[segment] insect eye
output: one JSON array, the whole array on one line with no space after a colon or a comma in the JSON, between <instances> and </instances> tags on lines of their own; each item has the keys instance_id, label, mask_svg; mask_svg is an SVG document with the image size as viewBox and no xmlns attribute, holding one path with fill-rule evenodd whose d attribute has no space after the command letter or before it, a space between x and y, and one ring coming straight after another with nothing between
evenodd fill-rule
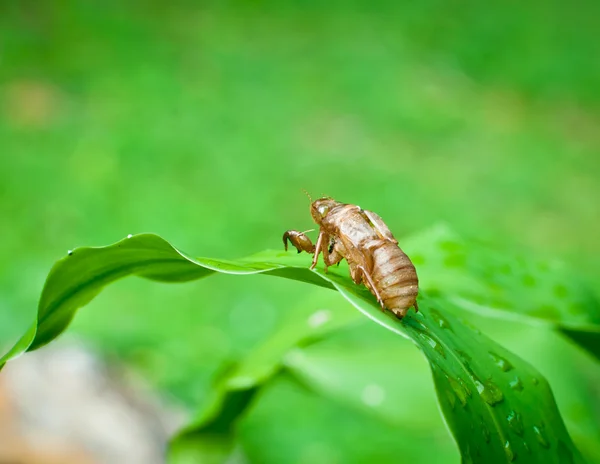
<instances>
[{"instance_id":1,"label":"insect eye","mask_svg":"<svg viewBox=\"0 0 600 464\"><path fill-rule=\"evenodd\" d=\"M318 207L318 212L322 215L320 216L325 216L328 212L329 211L329 207L325 205L322 205Z\"/></svg>"}]
</instances>

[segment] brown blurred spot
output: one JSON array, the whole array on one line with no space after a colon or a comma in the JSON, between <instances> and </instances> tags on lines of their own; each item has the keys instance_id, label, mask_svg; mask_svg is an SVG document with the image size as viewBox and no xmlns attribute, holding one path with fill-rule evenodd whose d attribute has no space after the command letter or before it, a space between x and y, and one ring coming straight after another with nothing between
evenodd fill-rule
<instances>
[{"instance_id":1,"label":"brown blurred spot","mask_svg":"<svg viewBox=\"0 0 600 464\"><path fill-rule=\"evenodd\" d=\"M25 79L11 82L6 85L4 89L4 106L3 110L5 117L15 125L25 128L43 128L48 126L57 114L60 104L60 96L58 90L53 86L46 82L35 80L29 80Z\"/></svg>"},{"instance_id":2,"label":"brown blurred spot","mask_svg":"<svg viewBox=\"0 0 600 464\"><path fill-rule=\"evenodd\" d=\"M169 436L182 425L186 418L185 412L176 407L168 407L161 397L131 371L114 360L108 366L93 352L78 344L59 341L53 346L31 353L7 364L2 371L0 378L0 464L109 464L116 463L139 464L159 464L164 462L164 449Z\"/></svg>"},{"instance_id":3,"label":"brown blurred spot","mask_svg":"<svg viewBox=\"0 0 600 464\"><path fill-rule=\"evenodd\" d=\"M70 446L50 445L41 450L33 444L25 437L21 429L23 425L19 417L18 411L15 407L5 380L0 376L0 464L92 464L97 462L91 455L80 449L75 445Z\"/></svg>"}]
</instances>

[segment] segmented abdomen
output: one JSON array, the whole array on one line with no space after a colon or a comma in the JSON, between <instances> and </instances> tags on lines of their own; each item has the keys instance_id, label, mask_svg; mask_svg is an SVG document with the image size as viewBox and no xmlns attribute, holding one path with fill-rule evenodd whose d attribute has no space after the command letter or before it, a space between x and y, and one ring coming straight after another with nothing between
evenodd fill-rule
<instances>
[{"instance_id":1,"label":"segmented abdomen","mask_svg":"<svg viewBox=\"0 0 600 464\"><path fill-rule=\"evenodd\" d=\"M387 240L373 240L366 246L371 250L372 262L373 267L371 273L374 283L387 309L402 317L406 314L407 310L415 304L418 291L418 279L415 267L405 253L395 244Z\"/></svg>"}]
</instances>

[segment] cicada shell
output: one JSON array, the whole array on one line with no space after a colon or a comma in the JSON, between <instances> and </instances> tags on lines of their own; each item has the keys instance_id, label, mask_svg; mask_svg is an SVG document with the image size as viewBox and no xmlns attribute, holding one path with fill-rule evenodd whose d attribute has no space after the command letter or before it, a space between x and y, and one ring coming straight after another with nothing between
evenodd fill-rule
<instances>
[{"instance_id":1,"label":"cicada shell","mask_svg":"<svg viewBox=\"0 0 600 464\"><path fill-rule=\"evenodd\" d=\"M358 206L338 202L330 198L325 197L311 203L311 214L315 222L319 227L319 235L315 246L303 232L288 230L284 235L284 244L288 239L297 248L298 252L305 251L314 254L311 269L316 266L319 255L323 254L325 269L346 259L349 265L351 277L356 284L364 284L375 297L382 308L390 310L399 318L403 318L412 306L417 310L418 279L415 267L409 258L398 246L398 242L382 219L374 212L362 209Z\"/></svg>"}]
</instances>

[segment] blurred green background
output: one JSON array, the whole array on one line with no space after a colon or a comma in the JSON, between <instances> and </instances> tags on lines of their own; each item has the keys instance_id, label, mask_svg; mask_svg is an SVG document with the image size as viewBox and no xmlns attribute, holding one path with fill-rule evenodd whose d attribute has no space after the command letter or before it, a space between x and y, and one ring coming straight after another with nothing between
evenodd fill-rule
<instances>
[{"instance_id":1,"label":"blurred green background","mask_svg":"<svg viewBox=\"0 0 600 464\"><path fill-rule=\"evenodd\" d=\"M316 2L231 1L227 2L133 2L83 0L58 2L5 1L0 10L0 347L11 345L34 317L39 292L53 262L75 246L109 244L131 233L156 232L190 254L223 258L243 256L267 248L280 248L283 230L312 228L304 189L377 211L399 238L445 220L458 232L543 258L562 259L593 283L597 283L600 227L600 45L600 3L584 0L568 5L532 2ZM118 282L79 314L70 331L91 340L103 353L129 361L163 391L192 407L202 403L214 374L223 361L239 358L275 331L290 312L319 310L329 293L284 280L219 275L195 284L168 286L135 279ZM536 364L549 379L572 379L590 396L598 392L586 383L600 374L586 354L549 334L532 349L533 329L495 324L487 333ZM436 427L442 427L424 361L419 359L431 415ZM574 373L555 372L551 354L541 348L563 342L561 356ZM242 431L249 443L268 411L268 401L248 421ZM272 401L301 410L307 406L284 386ZM563 414L573 400L565 386L554 385ZM329 451L316 447L303 462L314 462ZM599 438L593 426L577 442Z\"/></svg>"}]
</instances>

